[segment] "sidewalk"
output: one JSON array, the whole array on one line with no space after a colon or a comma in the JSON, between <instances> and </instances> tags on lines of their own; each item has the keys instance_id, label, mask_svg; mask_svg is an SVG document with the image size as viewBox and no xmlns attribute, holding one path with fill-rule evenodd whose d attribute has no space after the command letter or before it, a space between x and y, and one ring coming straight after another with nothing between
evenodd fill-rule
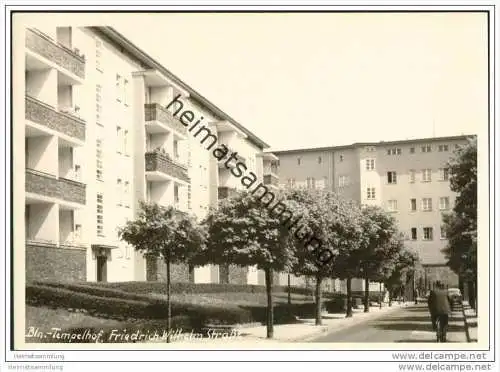
<instances>
[{"instance_id":1,"label":"sidewalk","mask_svg":"<svg viewBox=\"0 0 500 372\"><path fill-rule=\"evenodd\" d=\"M345 318L345 313L323 313L323 325L316 327L314 319L300 319L300 323L290 324L274 325L274 336L272 340L266 338L266 325L234 328L234 332L229 332L228 337L222 338L205 338L201 339L195 338L172 341L177 346L188 344L199 343L223 344L224 345L236 343L248 343L252 345L263 343L267 344L272 343L295 342L305 342L320 336L325 333L340 330L363 322L369 320L375 319L389 313L405 307L412 306L414 302L400 303L394 302L390 308L386 303L382 308L375 306L370 307L370 311L366 314L363 310L363 306L359 309L353 309L353 316L349 318Z\"/></svg>"},{"instance_id":2,"label":"sidewalk","mask_svg":"<svg viewBox=\"0 0 500 372\"><path fill-rule=\"evenodd\" d=\"M464 317L465 317L464 321L466 329L467 339L468 342L478 342L478 322L477 315L476 311L469 306L467 302L464 302L463 307L464 305Z\"/></svg>"}]
</instances>

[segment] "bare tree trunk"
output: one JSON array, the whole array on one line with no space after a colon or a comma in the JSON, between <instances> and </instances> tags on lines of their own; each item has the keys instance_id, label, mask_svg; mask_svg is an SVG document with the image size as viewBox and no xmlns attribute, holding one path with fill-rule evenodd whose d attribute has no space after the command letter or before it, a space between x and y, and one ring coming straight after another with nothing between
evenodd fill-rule
<instances>
[{"instance_id":1,"label":"bare tree trunk","mask_svg":"<svg viewBox=\"0 0 500 372\"><path fill-rule=\"evenodd\" d=\"M321 305L322 295L321 287L322 281L322 277L319 275L317 275L316 278L315 299L316 297L315 315L316 321L315 319L315 324L318 325L322 325Z\"/></svg>"},{"instance_id":2,"label":"bare tree trunk","mask_svg":"<svg viewBox=\"0 0 500 372\"><path fill-rule=\"evenodd\" d=\"M365 275L365 279L364 282L365 286L364 291L364 312L369 312L369 279L367 275Z\"/></svg>"},{"instance_id":3,"label":"bare tree trunk","mask_svg":"<svg viewBox=\"0 0 500 372\"><path fill-rule=\"evenodd\" d=\"M269 339L273 338L273 332L274 334L273 325L274 321L273 316L273 311L272 288L272 270L266 267L265 272L266 289L267 297L267 315L266 319L267 331L267 338Z\"/></svg>"},{"instance_id":4,"label":"bare tree trunk","mask_svg":"<svg viewBox=\"0 0 500 372\"><path fill-rule=\"evenodd\" d=\"M167 280L167 341L165 342L170 343L171 341L171 336L170 338L171 328L171 283L170 262L170 258L169 253L166 258Z\"/></svg>"},{"instance_id":5,"label":"bare tree trunk","mask_svg":"<svg viewBox=\"0 0 500 372\"><path fill-rule=\"evenodd\" d=\"M351 286L352 282L352 277L351 279L350 277L346 279L347 298L346 313L346 318L351 317L353 316L352 305L352 290Z\"/></svg>"}]
</instances>

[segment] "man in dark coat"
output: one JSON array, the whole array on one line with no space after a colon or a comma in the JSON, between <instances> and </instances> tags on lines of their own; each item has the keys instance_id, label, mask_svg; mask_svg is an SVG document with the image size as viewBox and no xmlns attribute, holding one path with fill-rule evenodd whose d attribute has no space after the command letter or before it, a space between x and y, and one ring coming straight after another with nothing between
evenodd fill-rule
<instances>
[{"instance_id":1,"label":"man in dark coat","mask_svg":"<svg viewBox=\"0 0 500 372\"><path fill-rule=\"evenodd\" d=\"M448 319L451 312L450 299L449 301L448 291L445 289L443 284L437 281L436 285L436 289L432 290L429 295L428 300L428 305L429 311L431 315L432 325L435 332L436 330L436 321L439 317L444 329L446 329L448 324Z\"/></svg>"}]
</instances>

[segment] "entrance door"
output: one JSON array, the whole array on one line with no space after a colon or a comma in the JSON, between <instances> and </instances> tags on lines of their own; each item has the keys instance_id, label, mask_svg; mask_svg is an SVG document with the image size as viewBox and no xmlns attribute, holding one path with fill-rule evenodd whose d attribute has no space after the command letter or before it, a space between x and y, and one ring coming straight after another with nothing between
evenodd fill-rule
<instances>
[{"instance_id":1,"label":"entrance door","mask_svg":"<svg viewBox=\"0 0 500 372\"><path fill-rule=\"evenodd\" d=\"M107 257L105 256L98 256L97 259L97 281L100 282L106 282L107 280Z\"/></svg>"}]
</instances>

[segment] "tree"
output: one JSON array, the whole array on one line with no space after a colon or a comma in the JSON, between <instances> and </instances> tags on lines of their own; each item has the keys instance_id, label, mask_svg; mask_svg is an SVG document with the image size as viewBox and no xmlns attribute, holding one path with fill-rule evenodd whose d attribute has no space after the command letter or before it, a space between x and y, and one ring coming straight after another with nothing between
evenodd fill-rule
<instances>
[{"instance_id":1,"label":"tree","mask_svg":"<svg viewBox=\"0 0 500 372\"><path fill-rule=\"evenodd\" d=\"M261 199L247 192L240 192L229 198L221 200L217 209L211 210L205 221L209 233L209 237L205 249L197 260L197 264L208 263L221 265L232 264L243 267L255 265L265 272L265 279L267 298L267 338L273 338L273 312L272 289L273 271L289 271L294 261L292 234L282 220L282 215L269 208ZM295 208L291 203L285 201L281 203L292 212Z\"/></svg>"},{"instance_id":2,"label":"tree","mask_svg":"<svg viewBox=\"0 0 500 372\"><path fill-rule=\"evenodd\" d=\"M296 244L296 251L297 261L294 270L296 274L314 276L315 280L316 316L316 325L322 325L321 308L321 286L324 279L335 277L337 262L339 255L348 255L353 250L357 249L361 235L361 215L359 207L353 203L328 190L306 189L293 189L288 191L286 198L296 201L306 212L307 219L305 218L303 223L317 241L316 252L311 252L311 248L303 244Z\"/></svg>"},{"instance_id":3,"label":"tree","mask_svg":"<svg viewBox=\"0 0 500 372\"><path fill-rule=\"evenodd\" d=\"M383 279L385 266L391 265L391 261L397 252L397 246L393 244L393 240L396 236L398 231L395 219L381 208L373 206L368 206L362 209L363 219L362 228L364 237L360 248L357 252L360 266L360 273L365 281L364 298L364 311L369 312L369 284L370 280Z\"/></svg>"},{"instance_id":4,"label":"tree","mask_svg":"<svg viewBox=\"0 0 500 372\"><path fill-rule=\"evenodd\" d=\"M171 306L170 302L171 288L170 263L187 262L203 248L207 236L204 227L198 224L195 218L170 206L164 207L157 204L141 202L137 218L128 222L119 229L119 237L134 247L138 251L149 257L161 258L166 262L167 292L167 334L170 335L171 321ZM170 342L169 336L166 342Z\"/></svg>"},{"instance_id":5,"label":"tree","mask_svg":"<svg viewBox=\"0 0 500 372\"><path fill-rule=\"evenodd\" d=\"M401 292L407 283L409 275L412 275L419 261L418 253L405 247L402 239L396 239L392 242L394 250L398 253L395 253L390 265L386 266L384 278L384 283L389 292L389 304L391 304L395 294Z\"/></svg>"},{"instance_id":6,"label":"tree","mask_svg":"<svg viewBox=\"0 0 500 372\"><path fill-rule=\"evenodd\" d=\"M451 190L458 194L452 212L443 216L443 220L448 239L448 243L443 251L447 258L449 267L458 274L461 279L469 282L471 307L476 308L477 280L477 138L469 138L467 144L457 149L454 156L448 163L449 169Z\"/></svg>"}]
</instances>

